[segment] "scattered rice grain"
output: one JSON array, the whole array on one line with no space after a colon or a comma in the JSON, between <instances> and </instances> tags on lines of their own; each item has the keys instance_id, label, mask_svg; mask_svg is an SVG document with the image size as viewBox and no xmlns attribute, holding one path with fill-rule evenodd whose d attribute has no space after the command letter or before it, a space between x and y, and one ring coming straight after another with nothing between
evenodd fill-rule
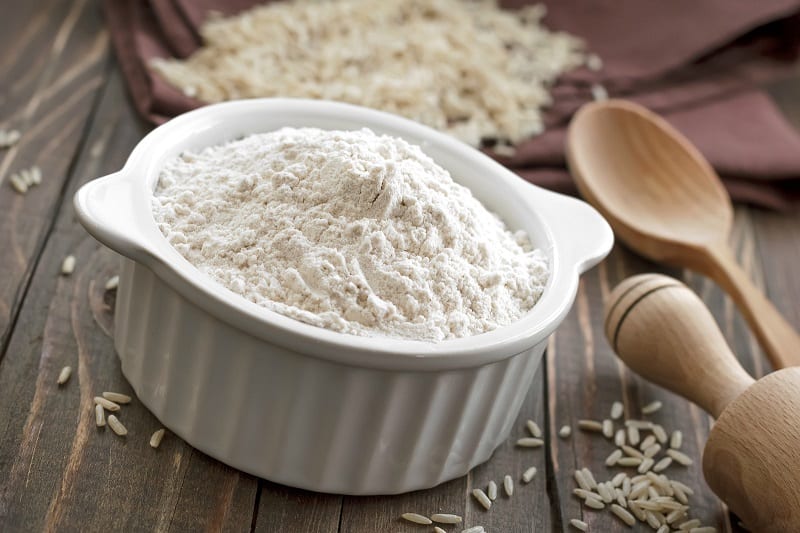
<instances>
[{"instance_id":1,"label":"scattered rice grain","mask_svg":"<svg viewBox=\"0 0 800 533\"><path fill-rule=\"evenodd\" d=\"M648 435L647 437L643 439L639 446L639 448L643 451L647 448L656 443L656 437L653 435Z\"/></svg>"},{"instance_id":2,"label":"scattered rice grain","mask_svg":"<svg viewBox=\"0 0 800 533\"><path fill-rule=\"evenodd\" d=\"M607 89L603 85L599 84L593 84L591 87L591 91L592 97L594 101L603 101L608 100L609 96Z\"/></svg>"},{"instance_id":3,"label":"scattered rice grain","mask_svg":"<svg viewBox=\"0 0 800 533\"><path fill-rule=\"evenodd\" d=\"M462 531L461 533L485 533L485 529L481 526L474 526L463 530Z\"/></svg>"},{"instance_id":4,"label":"scattered rice grain","mask_svg":"<svg viewBox=\"0 0 800 533\"><path fill-rule=\"evenodd\" d=\"M588 491L592 489L588 481L585 476L581 470L574 470L574 477L576 482L581 489Z\"/></svg>"},{"instance_id":5,"label":"scattered rice grain","mask_svg":"<svg viewBox=\"0 0 800 533\"><path fill-rule=\"evenodd\" d=\"M625 421L625 427L634 427L641 430L644 429L648 430L652 429L654 424L650 421L633 419Z\"/></svg>"},{"instance_id":6,"label":"scattered rice grain","mask_svg":"<svg viewBox=\"0 0 800 533\"><path fill-rule=\"evenodd\" d=\"M612 513L629 526L633 526L636 522L635 517L628 511L621 506L617 504L612 504L610 507Z\"/></svg>"},{"instance_id":7,"label":"scattered rice grain","mask_svg":"<svg viewBox=\"0 0 800 533\"><path fill-rule=\"evenodd\" d=\"M590 497L584 500L584 505L590 508L600 510L605 508L605 504L599 499L594 498Z\"/></svg>"},{"instance_id":8,"label":"scattered rice grain","mask_svg":"<svg viewBox=\"0 0 800 533\"><path fill-rule=\"evenodd\" d=\"M573 489L573 494L577 496L582 499L585 499L591 497L597 499L602 499L599 494L590 490L578 488Z\"/></svg>"},{"instance_id":9,"label":"scattered rice grain","mask_svg":"<svg viewBox=\"0 0 800 533\"><path fill-rule=\"evenodd\" d=\"M126 404L130 403L132 398L129 396L124 394L113 392L103 392L102 394L103 398L118 404Z\"/></svg>"},{"instance_id":10,"label":"scattered rice grain","mask_svg":"<svg viewBox=\"0 0 800 533\"><path fill-rule=\"evenodd\" d=\"M66 276L71 275L74 271L76 260L74 255L68 255L63 261L61 267L61 273Z\"/></svg>"},{"instance_id":11,"label":"scattered rice grain","mask_svg":"<svg viewBox=\"0 0 800 533\"><path fill-rule=\"evenodd\" d=\"M475 499L488 511L491 507L492 503L491 501L482 489L477 488L472 490L472 494Z\"/></svg>"},{"instance_id":12,"label":"scattered rice grain","mask_svg":"<svg viewBox=\"0 0 800 533\"><path fill-rule=\"evenodd\" d=\"M544 442L541 438L528 437L524 437L526 438L521 438L517 440L516 445L522 447L537 448L543 446Z\"/></svg>"},{"instance_id":13,"label":"scattered rice grain","mask_svg":"<svg viewBox=\"0 0 800 533\"><path fill-rule=\"evenodd\" d=\"M668 449L665 453L678 463L684 466L689 466L693 464L693 460L689 456L682 452L674 449Z\"/></svg>"},{"instance_id":14,"label":"scattered rice grain","mask_svg":"<svg viewBox=\"0 0 800 533\"><path fill-rule=\"evenodd\" d=\"M614 476L611 481L612 486L616 487L620 487L627 476L627 474L623 472L621 472Z\"/></svg>"},{"instance_id":15,"label":"scattered rice grain","mask_svg":"<svg viewBox=\"0 0 800 533\"><path fill-rule=\"evenodd\" d=\"M608 419L604 419L602 425L602 431L603 435L607 438L612 438L614 435L614 426L612 420Z\"/></svg>"},{"instance_id":16,"label":"scattered rice grain","mask_svg":"<svg viewBox=\"0 0 800 533\"><path fill-rule=\"evenodd\" d=\"M624 457L619 459L616 464L620 466L627 467L637 467L642 464L642 459L637 457Z\"/></svg>"},{"instance_id":17,"label":"scattered rice grain","mask_svg":"<svg viewBox=\"0 0 800 533\"><path fill-rule=\"evenodd\" d=\"M716 533L716 528L709 526L704 526L706 527L701 527L691 528L688 533Z\"/></svg>"},{"instance_id":18,"label":"scattered rice grain","mask_svg":"<svg viewBox=\"0 0 800 533\"><path fill-rule=\"evenodd\" d=\"M634 426L628 426L628 441L631 446L637 446L640 441L640 436L639 429Z\"/></svg>"},{"instance_id":19,"label":"scattered rice grain","mask_svg":"<svg viewBox=\"0 0 800 533\"><path fill-rule=\"evenodd\" d=\"M106 425L105 412L102 405L96 404L95 407L95 419L97 427L102 427Z\"/></svg>"},{"instance_id":20,"label":"scattered rice grain","mask_svg":"<svg viewBox=\"0 0 800 533\"><path fill-rule=\"evenodd\" d=\"M504 476L503 484L504 490L507 496L509 497L513 496L514 486L513 480L509 474Z\"/></svg>"},{"instance_id":21,"label":"scattered rice grain","mask_svg":"<svg viewBox=\"0 0 800 533\"><path fill-rule=\"evenodd\" d=\"M622 403L616 400L612 405L610 412L610 416L612 420L616 420L620 418L624 412L624 407Z\"/></svg>"},{"instance_id":22,"label":"scattered rice grain","mask_svg":"<svg viewBox=\"0 0 800 533\"><path fill-rule=\"evenodd\" d=\"M436 526L434 528L434 533L447 533L445 530L440 527Z\"/></svg>"},{"instance_id":23,"label":"scattered rice grain","mask_svg":"<svg viewBox=\"0 0 800 533\"><path fill-rule=\"evenodd\" d=\"M621 446L621 450L625 452L628 456L637 458L642 459L645 457L643 453L635 448L627 445Z\"/></svg>"},{"instance_id":24,"label":"scattered rice grain","mask_svg":"<svg viewBox=\"0 0 800 533\"><path fill-rule=\"evenodd\" d=\"M497 485L493 480L488 483L487 491L486 492L489 499L493 501L496 500L497 496Z\"/></svg>"},{"instance_id":25,"label":"scattered rice grain","mask_svg":"<svg viewBox=\"0 0 800 533\"><path fill-rule=\"evenodd\" d=\"M655 424L651 430L660 444L666 444L668 440L668 436L665 430L661 425Z\"/></svg>"},{"instance_id":26,"label":"scattered rice grain","mask_svg":"<svg viewBox=\"0 0 800 533\"><path fill-rule=\"evenodd\" d=\"M571 428L569 425L565 425L560 428L559 433L558 433L561 438L568 438L571 434Z\"/></svg>"},{"instance_id":27,"label":"scattered rice grain","mask_svg":"<svg viewBox=\"0 0 800 533\"><path fill-rule=\"evenodd\" d=\"M27 193L28 187L24 180L17 174L12 174L9 179L9 182L13 189L19 194L23 195Z\"/></svg>"},{"instance_id":28,"label":"scattered rice grain","mask_svg":"<svg viewBox=\"0 0 800 533\"><path fill-rule=\"evenodd\" d=\"M616 449L606 458L605 463L608 466L613 466L622 456L622 451L618 449Z\"/></svg>"},{"instance_id":29,"label":"scattered rice grain","mask_svg":"<svg viewBox=\"0 0 800 533\"><path fill-rule=\"evenodd\" d=\"M117 435L122 436L127 435L127 430L123 424L118 420L116 416L112 414L108 416L107 421L109 426Z\"/></svg>"},{"instance_id":30,"label":"scattered rice grain","mask_svg":"<svg viewBox=\"0 0 800 533\"><path fill-rule=\"evenodd\" d=\"M155 449L159 447L165 433L165 429L161 428L153 433L149 441L150 446Z\"/></svg>"},{"instance_id":31,"label":"scattered rice grain","mask_svg":"<svg viewBox=\"0 0 800 533\"><path fill-rule=\"evenodd\" d=\"M644 450L644 456L647 458L653 458L661 449L661 445L656 443L648 447Z\"/></svg>"},{"instance_id":32,"label":"scattered rice grain","mask_svg":"<svg viewBox=\"0 0 800 533\"><path fill-rule=\"evenodd\" d=\"M115 412L120 410L120 405L109 400L103 397L98 396L93 399L94 403L100 405L108 411Z\"/></svg>"},{"instance_id":33,"label":"scattered rice grain","mask_svg":"<svg viewBox=\"0 0 800 533\"><path fill-rule=\"evenodd\" d=\"M679 449L682 445L682 432L679 430L675 430L672 434L670 440L670 448L675 449Z\"/></svg>"},{"instance_id":34,"label":"scattered rice grain","mask_svg":"<svg viewBox=\"0 0 800 533\"><path fill-rule=\"evenodd\" d=\"M109 291L117 289L119 284L119 277L120 276L116 275L107 280L104 287L106 291Z\"/></svg>"},{"instance_id":35,"label":"scattered rice grain","mask_svg":"<svg viewBox=\"0 0 800 533\"><path fill-rule=\"evenodd\" d=\"M430 517L433 522L447 524L457 524L462 523L463 520L461 516L454 514L437 513Z\"/></svg>"},{"instance_id":36,"label":"scattered rice grain","mask_svg":"<svg viewBox=\"0 0 800 533\"><path fill-rule=\"evenodd\" d=\"M588 531L588 524L585 522L578 519L571 519L570 521L570 525L579 530L584 532Z\"/></svg>"},{"instance_id":37,"label":"scattered rice grain","mask_svg":"<svg viewBox=\"0 0 800 533\"><path fill-rule=\"evenodd\" d=\"M522 476L522 479L524 483L528 483L533 479L537 472L537 468L535 467L531 467L526 470L525 471Z\"/></svg>"},{"instance_id":38,"label":"scattered rice grain","mask_svg":"<svg viewBox=\"0 0 800 533\"><path fill-rule=\"evenodd\" d=\"M61 370L57 379L57 385L63 385L67 383L71 376L72 370L71 366L64 366Z\"/></svg>"},{"instance_id":39,"label":"scattered rice grain","mask_svg":"<svg viewBox=\"0 0 800 533\"><path fill-rule=\"evenodd\" d=\"M581 470L585 477L591 489L596 489L598 484L597 483L592 473L589 469L584 467Z\"/></svg>"},{"instance_id":40,"label":"scattered rice grain","mask_svg":"<svg viewBox=\"0 0 800 533\"><path fill-rule=\"evenodd\" d=\"M683 530L689 530L693 528L695 528L701 525L701 521L698 519L692 519L682 523L678 526L678 529Z\"/></svg>"},{"instance_id":41,"label":"scattered rice grain","mask_svg":"<svg viewBox=\"0 0 800 533\"><path fill-rule=\"evenodd\" d=\"M537 423L532 420L527 420L526 423L527 428L530 433L532 437L538 438L542 438L542 432L540 428Z\"/></svg>"},{"instance_id":42,"label":"scattered rice grain","mask_svg":"<svg viewBox=\"0 0 800 533\"><path fill-rule=\"evenodd\" d=\"M670 466L673 460L671 457L664 457L656 463L653 467L653 471L660 472L664 470Z\"/></svg>"},{"instance_id":43,"label":"scattered rice grain","mask_svg":"<svg viewBox=\"0 0 800 533\"><path fill-rule=\"evenodd\" d=\"M601 483L598 486L598 492L601 497L602 501L606 503L611 503L614 498L614 492L608 488L607 484Z\"/></svg>"},{"instance_id":44,"label":"scattered rice grain","mask_svg":"<svg viewBox=\"0 0 800 533\"><path fill-rule=\"evenodd\" d=\"M614 440L616 446L620 447L626 444L626 430L623 428L619 428L616 432Z\"/></svg>"},{"instance_id":45,"label":"scattered rice grain","mask_svg":"<svg viewBox=\"0 0 800 533\"><path fill-rule=\"evenodd\" d=\"M433 523L428 517L415 513L408 512L410 513L404 513L400 516L405 520L416 524L429 525Z\"/></svg>"},{"instance_id":46,"label":"scattered rice grain","mask_svg":"<svg viewBox=\"0 0 800 533\"><path fill-rule=\"evenodd\" d=\"M644 414L651 414L661 409L663 405L661 401L656 400L648 404L641 408L641 412Z\"/></svg>"}]
</instances>

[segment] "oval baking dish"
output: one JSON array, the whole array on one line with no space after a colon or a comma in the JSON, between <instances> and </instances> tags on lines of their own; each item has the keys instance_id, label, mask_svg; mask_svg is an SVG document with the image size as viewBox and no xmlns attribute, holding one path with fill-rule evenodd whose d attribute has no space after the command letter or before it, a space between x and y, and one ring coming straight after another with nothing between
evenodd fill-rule
<instances>
[{"instance_id":1,"label":"oval baking dish","mask_svg":"<svg viewBox=\"0 0 800 533\"><path fill-rule=\"evenodd\" d=\"M532 186L480 152L444 134L403 118L368 109L334 102L285 99L255 99L211 105L182 115L153 130L137 145L121 171L87 183L74 196L80 221L95 238L124 256L117 295L114 340L123 371L141 401L170 429L196 448L232 466L276 482L317 491L352 494L389 494L430 487L461 475L487 459L508 434L538 366L549 335L555 330L573 303L580 274L601 260L612 248L613 234L604 219L586 203ZM251 133L272 131L284 126L341 129L367 128L414 142L512 228L523 228L548 256L552 273L540 301L520 321L484 334L436 343L348 335L314 327L265 309L224 288L197 270L166 241L153 219L150 201L163 163L183 151L219 144Z\"/></svg>"}]
</instances>

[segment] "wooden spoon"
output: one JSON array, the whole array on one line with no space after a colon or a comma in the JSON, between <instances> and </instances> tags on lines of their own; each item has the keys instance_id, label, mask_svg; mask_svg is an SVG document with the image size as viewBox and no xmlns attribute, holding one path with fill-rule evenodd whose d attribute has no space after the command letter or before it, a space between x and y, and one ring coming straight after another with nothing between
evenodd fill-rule
<instances>
[{"instance_id":1,"label":"wooden spoon","mask_svg":"<svg viewBox=\"0 0 800 533\"><path fill-rule=\"evenodd\" d=\"M728 244L733 215L730 199L713 169L689 141L657 115L638 105L627 101L610 100L588 104L579 110L570 125L567 140L567 159L571 173L582 195L607 218L618 237L634 250L650 259L696 270L715 280L736 302L775 368L800 365L800 336L756 287L737 264Z\"/></svg>"},{"instance_id":2,"label":"wooden spoon","mask_svg":"<svg viewBox=\"0 0 800 533\"><path fill-rule=\"evenodd\" d=\"M662 275L647 274L627 279L612 292L606 307L606 336L621 359L638 374L695 402L716 418L703 453L703 472L710 487L743 521L750 530L780 533L797 532L800 522L800 368L788 368L774 372L756 382L744 371L728 347L712 316L697 296L682 283Z\"/></svg>"}]
</instances>

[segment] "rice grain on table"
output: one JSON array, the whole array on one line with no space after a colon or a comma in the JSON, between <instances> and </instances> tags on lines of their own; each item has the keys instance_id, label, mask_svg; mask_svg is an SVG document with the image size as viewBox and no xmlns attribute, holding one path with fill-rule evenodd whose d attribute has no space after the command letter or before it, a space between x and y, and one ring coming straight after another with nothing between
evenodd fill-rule
<instances>
[{"instance_id":1,"label":"rice grain on table","mask_svg":"<svg viewBox=\"0 0 800 533\"><path fill-rule=\"evenodd\" d=\"M677 449L681 448L682 444L682 432L679 430L674 430L670 438L670 448Z\"/></svg>"},{"instance_id":2,"label":"rice grain on table","mask_svg":"<svg viewBox=\"0 0 800 533\"><path fill-rule=\"evenodd\" d=\"M510 497L513 495L514 489L514 485L512 477L509 474L504 476L503 484L504 490L507 496Z\"/></svg>"},{"instance_id":3,"label":"rice grain on table","mask_svg":"<svg viewBox=\"0 0 800 533\"><path fill-rule=\"evenodd\" d=\"M229 18L210 16L199 30L204 46L186 59L155 59L148 65L166 81L200 101L211 103L235 99L274 96L334 100L372 107L399 114L447 132L474 146L489 138L513 144L544 131L543 108L553 103L550 88L562 73L587 63L582 40L562 31L550 32L541 23L545 8L534 4L517 10L501 10L495 1L463 2L456 0L350 0L339 2L277 2L252 8Z\"/></svg>"},{"instance_id":4,"label":"rice grain on table","mask_svg":"<svg viewBox=\"0 0 800 533\"><path fill-rule=\"evenodd\" d=\"M627 455L631 457L635 457L643 460L645 456L642 452L631 446L624 445L620 447L623 452Z\"/></svg>"},{"instance_id":5,"label":"rice grain on table","mask_svg":"<svg viewBox=\"0 0 800 533\"><path fill-rule=\"evenodd\" d=\"M106 425L105 412L104 407L96 403L95 408L95 419L97 427L102 427Z\"/></svg>"},{"instance_id":6,"label":"rice grain on table","mask_svg":"<svg viewBox=\"0 0 800 533\"><path fill-rule=\"evenodd\" d=\"M62 262L61 269L61 273L66 276L71 275L74 271L75 266L76 262L76 258L72 255L67 255Z\"/></svg>"},{"instance_id":7,"label":"rice grain on table","mask_svg":"<svg viewBox=\"0 0 800 533\"><path fill-rule=\"evenodd\" d=\"M453 514L437 513L430 517L433 522L445 524L457 524L462 523L463 520L461 516Z\"/></svg>"},{"instance_id":8,"label":"rice grain on table","mask_svg":"<svg viewBox=\"0 0 800 533\"><path fill-rule=\"evenodd\" d=\"M573 489L573 494L582 499L585 499L590 497L597 499L602 499L600 495L590 490L578 488Z\"/></svg>"},{"instance_id":9,"label":"rice grain on table","mask_svg":"<svg viewBox=\"0 0 800 533\"><path fill-rule=\"evenodd\" d=\"M691 530L691 529L699 527L701 525L701 521L698 519L692 519L678 525L678 529L683 530Z\"/></svg>"},{"instance_id":10,"label":"rice grain on table","mask_svg":"<svg viewBox=\"0 0 800 533\"><path fill-rule=\"evenodd\" d=\"M660 444L666 444L668 440L668 436L665 430L661 425L655 424L651 430Z\"/></svg>"},{"instance_id":11,"label":"rice grain on table","mask_svg":"<svg viewBox=\"0 0 800 533\"><path fill-rule=\"evenodd\" d=\"M493 501L496 500L497 496L497 485L494 481L490 481L488 484L487 491L486 490L488 498Z\"/></svg>"},{"instance_id":12,"label":"rice grain on table","mask_svg":"<svg viewBox=\"0 0 800 533\"><path fill-rule=\"evenodd\" d=\"M447 533L445 530L440 527L436 526L434 528L434 533Z\"/></svg>"},{"instance_id":13,"label":"rice grain on table","mask_svg":"<svg viewBox=\"0 0 800 533\"><path fill-rule=\"evenodd\" d=\"M117 404L101 396L98 396L93 399L94 403L100 405L108 411L115 412L120 410L120 405Z\"/></svg>"},{"instance_id":14,"label":"rice grain on table","mask_svg":"<svg viewBox=\"0 0 800 533\"><path fill-rule=\"evenodd\" d=\"M639 429L633 426L628 426L628 441L631 446L635 446L639 444L640 440L640 436Z\"/></svg>"},{"instance_id":15,"label":"rice grain on table","mask_svg":"<svg viewBox=\"0 0 800 533\"><path fill-rule=\"evenodd\" d=\"M404 513L400 516L405 520L414 523L424 525L428 525L432 524L432 520L427 517L417 513L407 512L409 513Z\"/></svg>"},{"instance_id":16,"label":"rice grain on table","mask_svg":"<svg viewBox=\"0 0 800 533\"><path fill-rule=\"evenodd\" d=\"M542 432L540 428L537 423L532 420L527 420L526 423L527 428L530 433L532 437L538 438L542 438Z\"/></svg>"},{"instance_id":17,"label":"rice grain on table","mask_svg":"<svg viewBox=\"0 0 800 533\"><path fill-rule=\"evenodd\" d=\"M155 449L159 447L165 433L165 429L161 428L153 433L149 441L150 446Z\"/></svg>"},{"instance_id":18,"label":"rice grain on table","mask_svg":"<svg viewBox=\"0 0 800 533\"><path fill-rule=\"evenodd\" d=\"M636 519L631 513L621 506L617 504L612 504L610 507L612 513L629 526L633 526L636 522Z\"/></svg>"},{"instance_id":19,"label":"rice grain on table","mask_svg":"<svg viewBox=\"0 0 800 533\"><path fill-rule=\"evenodd\" d=\"M646 458L651 458L655 456L661 449L661 445L659 444L653 444L645 449L643 453Z\"/></svg>"},{"instance_id":20,"label":"rice grain on table","mask_svg":"<svg viewBox=\"0 0 800 533\"><path fill-rule=\"evenodd\" d=\"M623 428L619 428L616 432L614 440L616 446L620 447L626 444L626 430Z\"/></svg>"},{"instance_id":21,"label":"rice grain on table","mask_svg":"<svg viewBox=\"0 0 800 533\"><path fill-rule=\"evenodd\" d=\"M655 462L651 457L645 457L642 461L637 470L639 473L643 474L647 472L651 469Z\"/></svg>"},{"instance_id":22,"label":"rice grain on table","mask_svg":"<svg viewBox=\"0 0 800 533\"><path fill-rule=\"evenodd\" d=\"M578 519L571 519L570 521L570 525L579 530L584 532L588 531L588 524L585 522Z\"/></svg>"},{"instance_id":23,"label":"rice grain on table","mask_svg":"<svg viewBox=\"0 0 800 533\"><path fill-rule=\"evenodd\" d=\"M109 291L117 289L119 284L119 277L120 276L116 275L107 280L104 286L105 290Z\"/></svg>"},{"instance_id":24,"label":"rice grain on table","mask_svg":"<svg viewBox=\"0 0 800 533\"><path fill-rule=\"evenodd\" d=\"M605 463L607 466L611 466L615 465L618 460L623 456L622 452L620 449L616 449L606 458Z\"/></svg>"},{"instance_id":25,"label":"rice grain on table","mask_svg":"<svg viewBox=\"0 0 800 533\"><path fill-rule=\"evenodd\" d=\"M647 448L651 446L656 443L656 437L653 435L649 435L643 439L639 445L640 450L644 451Z\"/></svg>"},{"instance_id":26,"label":"rice grain on table","mask_svg":"<svg viewBox=\"0 0 800 533\"><path fill-rule=\"evenodd\" d=\"M597 483L591 471L587 468L582 468L581 470L591 489L596 489L597 485Z\"/></svg>"},{"instance_id":27,"label":"rice grain on table","mask_svg":"<svg viewBox=\"0 0 800 533\"><path fill-rule=\"evenodd\" d=\"M644 414L651 414L661 409L662 405L661 401L656 400L648 404L641 408L641 412Z\"/></svg>"},{"instance_id":28,"label":"rice grain on table","mask_svg":"<svg viewBox=\"0 0 800 533\"><path fill-rule=\"evenodd\" d=\"M598 510L604 509L605 505L602 500L589 497L584 500L584 505L590 508Z\"/></svg>"},{"instance_id":29,"label":"rice grain on table","mask_svg":"<svg viewBox=\"0 0 800 533\"><path fill-rule=\"evenodd\" d=\"M574 470L574 477L579 487L584 490L591 490L592 488L584 474L581 470Z\"/></svg>"},{"instance_id":30,"label":"rice grain on table","mask_svg":"<svg viewBox=\"0 0 800 533\"><path fill-rule=\"evenodd\" d=\"M624 457L619 459L616 464L621 466L628 467L638 467L642 462L642 458L632 457Z\"/></svg>"},{"instance_id":31,"label":"rice grain on table","mask_svg":"<svg viewBox=\"0 0 800 533\"><path fill-rule=\"evenodd\" d=\"M537 472L537 468L535 467L528 467L530 468L526 469L522 476L522 479L524 483L528 483L533 479Z\"/></svg>"},{"instance_id":32,"label":"rice grain on table","mask_svg":"<svg viewBox=\"0 0 800 533\"><path fill-rule=\"evenodd\" d=\"M477 488L472 490L472 494L475 499L487 510L491 508L492 503L484 491Z\"/></svg>"},{"instance_id":33,"label":"rice grain on table","mask_svg":"<svg viewBox=\"0 0 800 533\"><path fill-rule=\"evenodd\" d=\"M603 435L607 438L613 438L614 434L614 426L612 420L608 419L604 419L602 423L602 431Z\"/></svg>"},{"instance_id":34,"label":"rice grain on table","mask_svg":"<svg viewBox=\"0 0 800 533\"><path fill-rule=\"evenodd\" d=\"M516 443L518 447L522 447L537 448L543 446L544 442L541 438L528 437L518 439Z\"/></svg>"},{"instance_id":35,"label":"rice grain on table","mask_svg":"<svg viewBox=\"0 0 800 533\"><path fill-rule=\"evenodd\" d=\"M610 418L613 420L617 420L622 417L624 411L624 407L622 403L618 401L614 401L612 405L610 412Z\"/></svg>"},{"instance_id":36,"label":"rice grain on table","mask_svg":"<svg viewBox=\"0 0 800 533\"><path fill-rule=\"evenodd\" d=\"M26 194L28 190L28 186L19 174L12 174L9 179L9 182L11 186L17 193L22 195Z\"/></svg>"},{"instance_id":37,"label":"rice grain on table","mask_svg":"<svg viewBox=\"0 0 800 533\"><path fill-rule=\"evenodd\" d=\"M121 393L113 392L109 392L107 391L102 393L103 398L118 404L126 404L130 403L132 398L129 396Z\"/></svg>"},{"instance_id":38,"label":"rice grain on table","mask_svg":"<svg viewBox=\"0 0 800 533\"><path fill-rule=\"evenodd\" d=\"M112 414L113 415L109 415L107 419L108 425L117 435L122 436L127 435L127 430L123 424L118 420L116 416Z\"/></svg>"},{"instance_id":39,"label":"rice grain on table","mask_svg":"<svg viewBox=\"0 0 800 533\"><path fill-rule=\"evenodd\" d=\"M569 425L565 425L560 428L560 429L558 433L561 438L568 438L571 434L571 428Z\"/></svg>"},{"instance_id":40,"label":"rice grain on table","mask_svg":"<svg viewBox=\"0 0 800 533\"><path fill-rule=\"evenodd\" d=\"M73 369L69 366L64 366L61 370L57 379L57 385L65 385L70 378Z\"/></svg>"},{"instance_id":41,"label":"rice grain on table","mask_svg":"<svg viewBox=\"0 0 800 533\"><path fill-rule=\"evenodd\" d=\"M483 526L474 526L469 528L468 528L461 531L461 533L485 533L485 530Z\"/></svg>"},{"instance_id":42,"label":"rice grain on table","mask_svg":"<svg viewBox=\"0 0 800 533\"><path fill-rule=\"evenodd\" d=\"M665 453L669 456L676 462L684 466L688 466L692 465L694 461L687 455L682 452L678 450L672 449L668 449Z\"/></svg>"}]
</instances>

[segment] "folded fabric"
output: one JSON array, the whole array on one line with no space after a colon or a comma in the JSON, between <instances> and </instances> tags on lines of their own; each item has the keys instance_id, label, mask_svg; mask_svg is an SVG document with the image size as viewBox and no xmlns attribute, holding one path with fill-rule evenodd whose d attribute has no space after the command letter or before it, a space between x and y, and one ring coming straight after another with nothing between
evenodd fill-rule
<instances>
[{"instance_id":1,"label":"folded fabric","mask_svg":"<svg viewBox=\"0 0 800 533\"><path fill-rule=\"evenodd\" d=\"M515 156L496 158L531 182L570 193L575 189L565 167L563 150L566 126L574 110L592 98L592 85L601 84L611 96L631 99L657 111L695 143L721 175L733 199L776 209L794 208L800 201L800 134L785 119L761 87L765 83L793 73L800 42L800 0L607 0L544 0L549 12L544 22L551 28L570 32L585 39L590 50L602 57L603 67L599 72L583 68L567 73L553 89L554 104L548 111L546 133L519 144ZM204 104L183 94L149 69L148 62L155 57L187 57L202 44L198 29L211 11L229 15L253 6L258 0L104 0L104 6L114 46L134 103L140 115L156 124ZM526 0L501 0L500 4L511 9L533 2Z\"/></svg>"}]
</instances>

